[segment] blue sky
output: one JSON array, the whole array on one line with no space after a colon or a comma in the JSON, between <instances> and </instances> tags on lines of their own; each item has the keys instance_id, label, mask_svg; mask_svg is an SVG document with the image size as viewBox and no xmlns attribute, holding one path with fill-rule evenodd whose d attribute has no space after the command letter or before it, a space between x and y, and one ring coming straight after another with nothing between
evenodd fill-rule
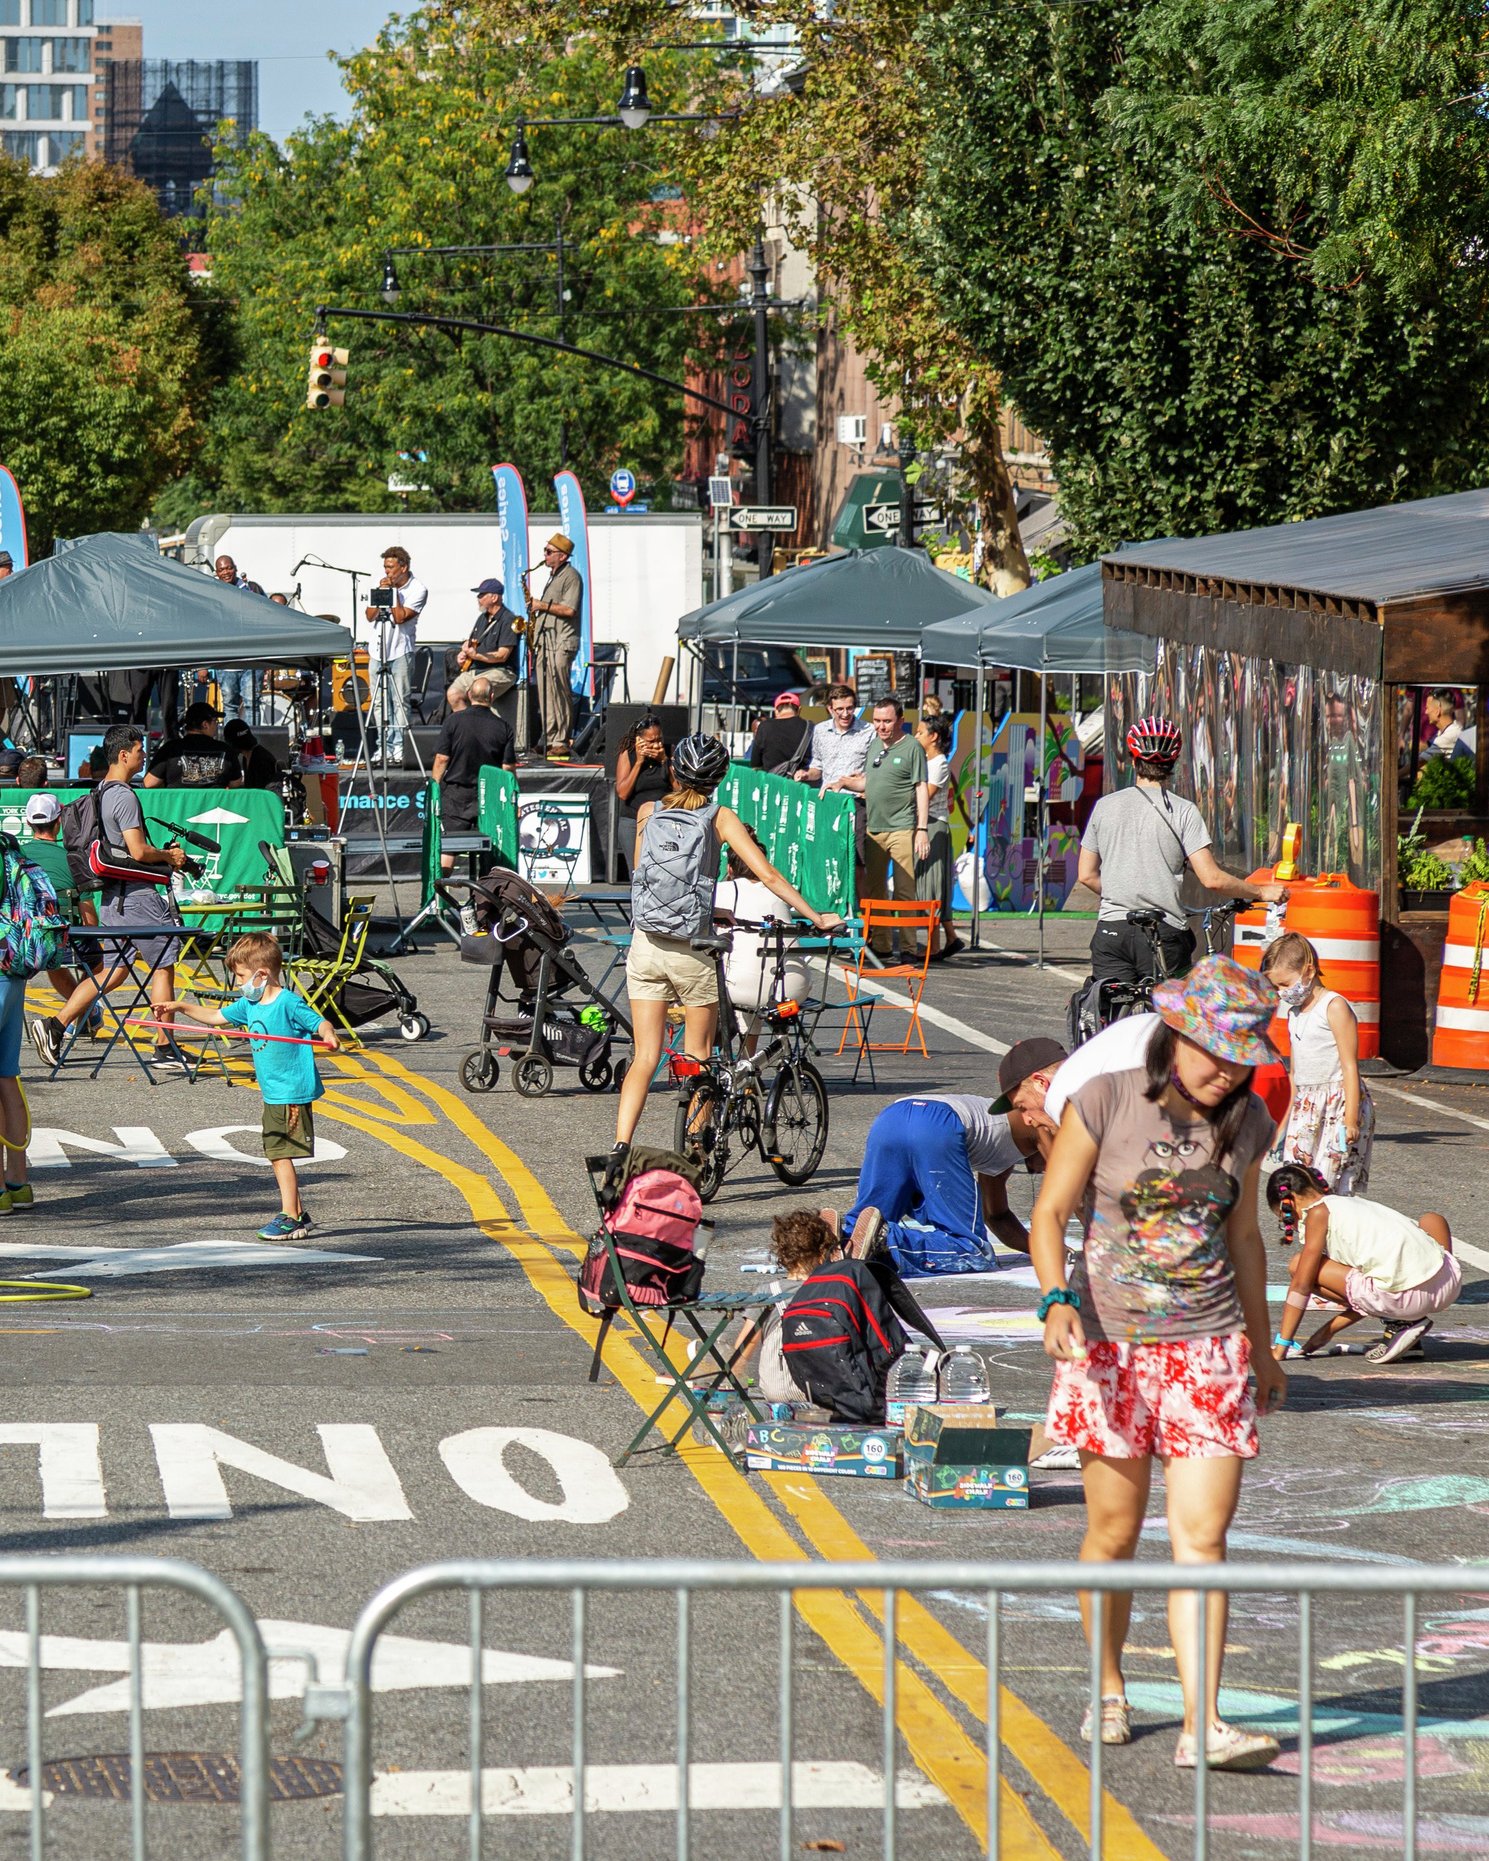
<instances>
[{"instance_id":1,"label":"blue sky","mask_svg":"<svg viewBox=\"0 0 1489 1861\"><path fill-rule=\"evenodd\" d=\"M145 56L174 59L253 58L259 60L260 127L281 140L308 113L340 113L345 101L337 70L324 55L330 48L344 53L370 42L395 7L390 0L318 0L310 7L301 0L259 0L240 8L205 8L199 0L100 0L98 15L143 20Z\"/></svg>"}]
</instances>

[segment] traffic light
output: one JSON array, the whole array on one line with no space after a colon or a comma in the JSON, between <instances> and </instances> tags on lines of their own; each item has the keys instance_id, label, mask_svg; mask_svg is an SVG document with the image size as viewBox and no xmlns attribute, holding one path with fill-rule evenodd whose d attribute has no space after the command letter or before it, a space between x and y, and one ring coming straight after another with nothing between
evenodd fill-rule
<instances>
[{"instance_id":1,"label":"traffic light","mask_svg":"<svg viewBox=\"0 0 1489 1861\"><path fill-rule=\"evenodd\" d=\"M312 409L343 405L349 350L329 347L324 341L317 341L311 349L309 362L306 406Z\"/></svg>"}]
</instances>

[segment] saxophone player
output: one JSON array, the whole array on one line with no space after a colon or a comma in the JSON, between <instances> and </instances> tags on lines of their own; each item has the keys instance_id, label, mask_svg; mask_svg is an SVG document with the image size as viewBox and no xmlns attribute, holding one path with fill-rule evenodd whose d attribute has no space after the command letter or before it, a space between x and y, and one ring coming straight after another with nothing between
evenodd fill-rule
<instances>
[{"instance_id":1,"label":"saxophone player","mask_svg":"<svg viewBox=\"0 0 1489 1861\"><path fill-rule=\"evenodd\" d=\"M519 650L519 636L526 626L504 603L504 583L490 576L473 589L478 598L478 614L468 637L458 650L458 670L446 693L448 708L453 714L468 707L470 686L478 676L486 679L492 690L492 707L515 733L515 690Z\"/></svg>"},{"instance_id":2,"label":"saxophone player","mask_svg":"<svg viewBox=\"0 0 1489 1861\"><path fill-rule=\"evenodd\" d=\"M584 588L582 578L572 562L574 544L565 534L555 533L544 547L543 562L550 576L541 596L527 602L532 630L530 648L539 701L546 754L549 760L568 761L573 702L571 671L580 643Z\"/></svg>"}]
</instances>

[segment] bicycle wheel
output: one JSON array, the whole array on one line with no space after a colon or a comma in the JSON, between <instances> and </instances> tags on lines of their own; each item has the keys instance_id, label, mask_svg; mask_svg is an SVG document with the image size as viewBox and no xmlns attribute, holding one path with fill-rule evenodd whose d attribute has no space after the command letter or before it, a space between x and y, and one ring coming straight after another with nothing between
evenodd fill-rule
<instances>
[{"instance_id":1,"label":"bicycle wheel","mask_svg":"<svg viewBox=\"0 0 1489 1861\"><path fill-rule=\"evenodd\" d=\"M826 1086L819 1072L809 1061L799 1059L786 1062L775 1076L767 1105L764 1139L767 1161L780 1180L795 1187L807 1182L820 1165L828 1137L829 1110Z\"/></svg>"},{"instance_id":2,"label":"bicycle wheel","mask_svg":"<svg viewBox=\"0 0 1489 1861\"><path fill-rule=\"evenodd\" d=\"M722 1186L728 1163L727 1133L724 1127L725 1104L713 1080L699 1080L679 1098L674 1127L674 1149L680 1154L693 1160L700 1169L699 1194L704 1203L712 1201Z\"/></svg>"}]
</instances>

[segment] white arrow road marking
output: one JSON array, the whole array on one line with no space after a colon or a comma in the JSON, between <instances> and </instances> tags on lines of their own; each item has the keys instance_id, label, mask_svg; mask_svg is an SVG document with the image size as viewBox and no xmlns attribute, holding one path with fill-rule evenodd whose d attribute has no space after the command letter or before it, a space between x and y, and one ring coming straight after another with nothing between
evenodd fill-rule
<instances>
[{"instance_id":1,"label":"white arrow road marking","mask_svg":"<svg viewBox=\"0 0 1489 1861\"><path fill-rule=\"evenodd\" d=\"M259 1266L293 1266L330 1263L351 1264L376 1263L380 1257L251 1242L199 1240L158 1248L119 1248L36 1246L18 1243L0 1243L0 1256L55 1260L63 1264L27 1275L31 1278L119 1277L164 1271Z\"/></svg>"},{"instance_id":2,"label":"white arrow road marking","mask_svg":"<svg viewBox=\"0 0 1489 1861\"><path fill-rule=\"evenodd\" d=\"M149 1709L240 1702L242 1694L238 1646L231 1631L226 1629L204 1643L143 1643L141 1650L142 1700ZM270 1698L300 1698L312 1673L306 1655L314 1655L315 1676L322 1684L342 1683L351 1631L301 1622L267 1620L259 1624L269 1655ZM473 1670L468 1645L384 1634L377 1643L371 1674L374 1692L469 1685ZM122 1673L127 1677L89 1690L49 1710L48 1717L128 1711L130 1651L125 1641L45 1635L40 1638L41 1667L52 1670ZM482 1650L483 1685L573 1680L572 1662L494 1650ZM25 1631L0 1631L0 1668L24 1668L28 1662ZM587 1678L615 1677L619 1670L587 1664Z\"/></svg>"},{"instance_id":3,"label":"white arrow road marking","mask_svg":"<svg viewBox=\"0 0 1489 1861\"><path fill-rule=\"evenodd\" d=\"M482 1774L482 1808L485 1815L570 1816L573 1806L573 1771L571 1766L486 1769ZM689 1801L691 1810L779 1810L781 1803L781 1766L772 1762L699 1763L689 1766ZM471 1792L469 1771L411 1771L374 1775L371 1797L373 1815L381 1816L464 1816L469 1813ZM676 1812L679 1770L673 1763L648 1765L593 1765L585 1768L586 1811ZM854 1762L796 1762L792 1768L793 1802L800 1809L876 1809L883 1803L883 1775ZM914 1772L903 1772L896 1779L896 1798L899 1808L941 1807L947 1800L941 1791Z\"/></svg>"}]
</instances>

